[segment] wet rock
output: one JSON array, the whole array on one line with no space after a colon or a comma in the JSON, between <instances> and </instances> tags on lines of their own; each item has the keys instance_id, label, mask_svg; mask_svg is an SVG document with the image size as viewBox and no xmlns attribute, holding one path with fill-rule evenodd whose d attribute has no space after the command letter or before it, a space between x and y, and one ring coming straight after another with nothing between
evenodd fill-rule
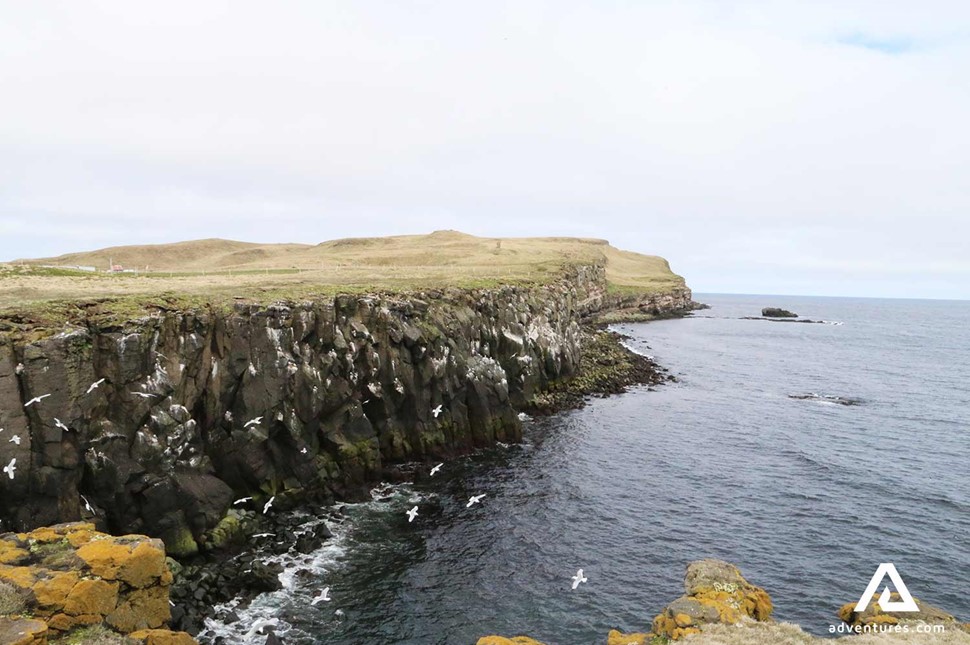
<instances>
[{"instance_id":1,"label":"wet rock","mask_svg":"<svg viewBox=\"0 0 970 645\"><path fill-rule=\"evenodd\" d=\"M797 318L798 314L781 308L771 307L762 308L762 317L783 318Z\"/></svg>"},{"instance_id":2,"label":"wet rock","mask_svg":"<svg viewBox=\"0 0 970 645\"><path fill-rule=\"evenodd\" d=\"M544 644L531 638L524 636L518 636L511 638L507 638L495 635L482 637L478 640L476 645L544 645Z\"/></svg>"}]
</instances>

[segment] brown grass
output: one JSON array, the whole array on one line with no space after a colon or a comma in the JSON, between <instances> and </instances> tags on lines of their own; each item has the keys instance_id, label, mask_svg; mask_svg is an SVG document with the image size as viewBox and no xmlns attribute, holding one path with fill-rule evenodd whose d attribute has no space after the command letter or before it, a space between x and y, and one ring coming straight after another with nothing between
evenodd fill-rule
<instances>
[{"instance_id":1,"label":"brown grass","mask_svg":"<svg viewBox=\"0 0 970 645\"><path fill-rule=\"evenodd\" d=\"M117 309L136 309L153 299L192 299L202 302L230 301L235 297L258 301L277 299L299 300L337 292L395 292L452 286L489 287L504 284L544 283L557 278L566 265L598 263L606 266L608 281L616 288L652 293L684 286L683 278L672 273L665 259L618 250L602 240L571 238L480 238L453 231L440 231L426 235L341 239L317 244L256 244L213 239L160 245L119 247L42 259L18 260L0 267L0 317L26 312L43 314L84 300L119 299ZM110 261L142 271L134 274L85 273L43 267L48 266L94 266L104 270Z\"/></svg>"}]
</instances>

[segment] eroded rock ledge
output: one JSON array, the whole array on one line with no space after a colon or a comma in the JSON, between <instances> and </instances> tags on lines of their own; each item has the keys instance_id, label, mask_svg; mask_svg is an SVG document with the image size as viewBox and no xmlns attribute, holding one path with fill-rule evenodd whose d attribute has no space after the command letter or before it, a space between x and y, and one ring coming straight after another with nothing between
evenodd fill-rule
<instances>
[{"instance_id":1,"label":"eroded rock ledge","mask_svg":"<svg viewBox=\"0 0 970 645\"><path fill-rule=\"evenodd\" d=\"M690 563L685 574L685 594L672 602L653 619L650 632L626 633L612 629L602 642L608 645L662 645L677 641L699 645L820 645L833 641L813 637L795 625L777 622L772 618L773 606L768 592L745 579L738 568L727 562L710 559ZM902 613L884 612L873 602L863 614L854 612L855 602L844 605L838 613L849 633L857 634L838 640L849 645L875 645L897 643L964 645L970 644L970 623L962 624L952 615L915 598L920 611L916 613ZM492 635L480 638L476 645L545 645L527 636L506 637Z\"/></svg>"}]
</instances>

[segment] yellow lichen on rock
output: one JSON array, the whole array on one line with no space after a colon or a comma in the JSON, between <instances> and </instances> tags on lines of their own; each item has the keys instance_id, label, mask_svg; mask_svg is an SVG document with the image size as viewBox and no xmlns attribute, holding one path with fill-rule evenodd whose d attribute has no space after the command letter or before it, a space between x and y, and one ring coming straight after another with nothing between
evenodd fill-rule
<instances>
[{"instance_id":1,"label":"yellow lichen on rock","mask_svg":"<svg viewBox=\"0 0 970 645\"><path fill-rule=\"evenodd\" d=\"M152 629L150 630L141 630L128 634L129 638L140 641L146 645L198 645L198 642L186 632L177 632L161 629Z\"/></svg>"},{"instance_id":2,"label":"yellow lichen on rock","mask_svg":"<svg viewBox=\"0 0 970 645\"><path fill-rule=\"evenodd\" d=\"M768 621L774 608L770 598L765 590L748 582L734 565L716 560L700 560L688 565L685 581L685 595L673 602L653 620L653 633L676 640L698 632L703 625L719 623L726 624L737 624L747 620Z\"/></svg>"},{"instance_id":3,"label":"yellow lichen on rock","mask_svg":"<svg viewBox=\"0 0 970 645\"><path fill-rule=\"evenodd\" d=\"M62 608L69 594L81 578L76 571L41 571L37 581L31 588L38 606L34 613L41 615L50 615L53 611Z\"/></svg>"},{"instance_id":4,"label":"yellow lichen on rock","mask_svg":"<svg viewBox=\"0 0 970 645\"><path fill-rule=\"evenodd\" d=\"M529 637L523 636L517 636L512 638L508 638L500 636L491 635L480 638L475 645L544 645L544 644Z\"/></svg>"},{"instance_id":5,"label":"yellow lichen on rock","mask_svg":"<svg viewBox=\"0 0 970 645\"><path fill-rule=\"evenodd\" d=\"M64 612L73 616L88 614L95 614L106 615L115 609L118 601L119 583L96 579L86 579L80 581L75 585L66 599L63 606Z\"/></svg>"},{"instance_id":6,"label":"yellow lichen on rock","mask_svg":"<svg viewBox=\"0 0 970 645\"><path fill-rule=\"evenodd\" d=\"M649 645L650 641L654 635L651 633L634 633L626 634L614 629L609 632L607 639L607 645Z\"/></svg>"}]
</instances>

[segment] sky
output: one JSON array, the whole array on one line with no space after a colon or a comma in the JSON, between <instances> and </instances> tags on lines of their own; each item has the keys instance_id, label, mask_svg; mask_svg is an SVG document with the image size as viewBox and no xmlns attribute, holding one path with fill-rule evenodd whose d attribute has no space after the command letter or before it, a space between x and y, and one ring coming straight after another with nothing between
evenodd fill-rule
<instances>
[{"instance_id":1,"label":"sky","mask_svg":"<svg viewBox=\"0 0 970 645\"><path fill-rule=\"evenodd\" d=\"M394 2L264 1L0 1L0 261L123 245L218 237L257 242L317 242L337 238L457 230L484 236L564 235L605 238L620 248L665 256L695 291L970 299L970 3L957 0L761 0Z\"/></svg>"}]
</instances>

